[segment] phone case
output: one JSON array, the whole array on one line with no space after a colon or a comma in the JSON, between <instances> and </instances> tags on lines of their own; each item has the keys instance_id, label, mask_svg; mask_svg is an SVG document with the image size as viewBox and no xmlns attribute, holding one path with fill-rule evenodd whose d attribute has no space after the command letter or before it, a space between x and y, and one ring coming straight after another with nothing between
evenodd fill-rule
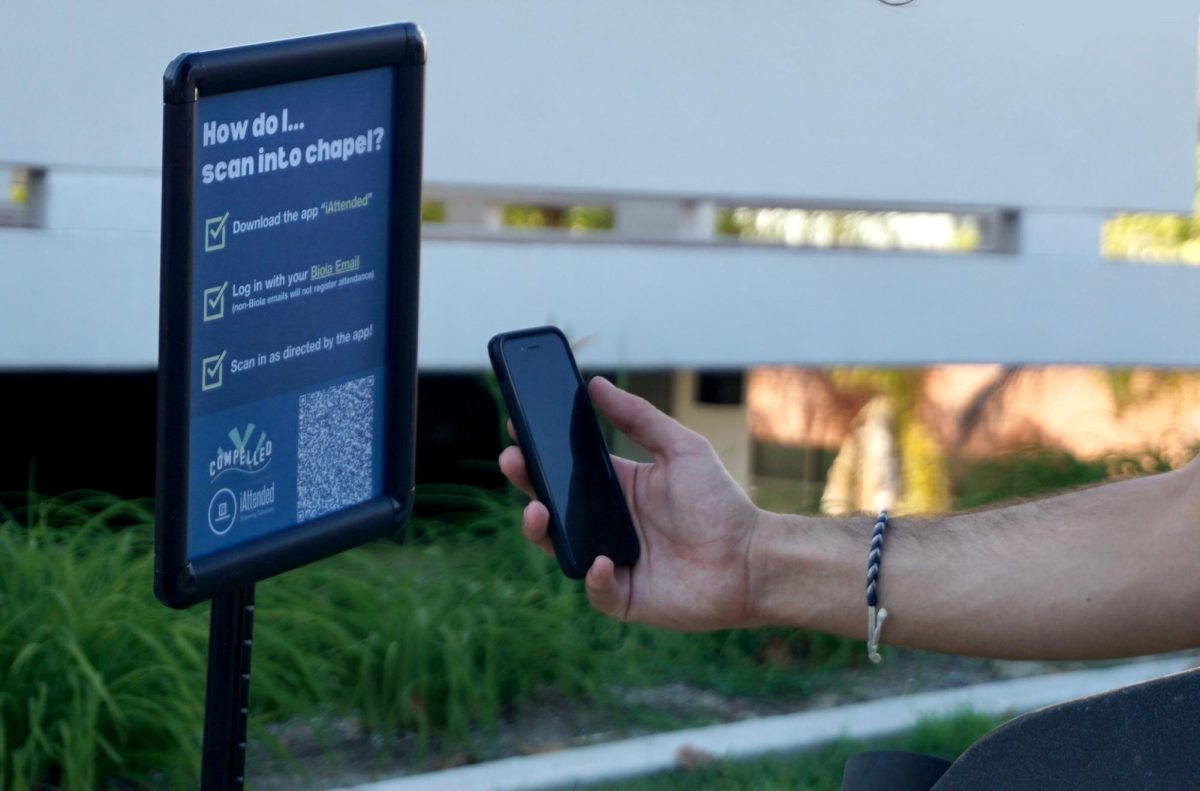
<instances>
[{"instance_id":1,"label":"phone case","mask_svg":"<svg viewBox=\"0 0 1200 791\"><path fill-rule=\"evenodd\" d=\"M575 376L586 395L586 385L578 369L568 341L560 329L551 325L497 334L488 342L489 357L503 397L518 436L524 438L531 436L523 409L511 383L507 364L504 358L503 346L506 342L528 336L550 334L556 335L565 346ZM571 544L557 509L551 506L551 499L541 461L535 449L523 446L528 473L538 499L547 505L550 516L549 536L561 569L566 576L576 579L585 578L592 558L579 558ZM637 561L640 551L631 515L622 507L627 524L619 528L628 530L634 536L632 557L612 558L617 565L632 566ZM607 451L604 456L607 475L620 492L620 486ZM592 420L596 421L594 411L589 411ZM599 425L597 421L596 429L599 433ZM624 505L623 493L620 501Z\"/></svg>"}]
</instances>

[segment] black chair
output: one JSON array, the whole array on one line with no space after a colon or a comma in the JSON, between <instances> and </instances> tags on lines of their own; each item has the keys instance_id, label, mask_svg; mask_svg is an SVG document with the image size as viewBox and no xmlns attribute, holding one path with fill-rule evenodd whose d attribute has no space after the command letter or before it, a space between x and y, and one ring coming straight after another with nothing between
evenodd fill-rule
<instances>
[{"instance_id":1,"label":"black chair","mask_svg":"<svg viewBox=\"0 0 1200 791\"><path fill-rule=\"evenodd\" d=\"M845 764L842 791L978 791L982 789L1123 789L1200 789L1200 668L1034 711L1014 719L990 732L951 763L929 756L895 752L871 752L854 755Z\"/></svg>"}]
</instances>

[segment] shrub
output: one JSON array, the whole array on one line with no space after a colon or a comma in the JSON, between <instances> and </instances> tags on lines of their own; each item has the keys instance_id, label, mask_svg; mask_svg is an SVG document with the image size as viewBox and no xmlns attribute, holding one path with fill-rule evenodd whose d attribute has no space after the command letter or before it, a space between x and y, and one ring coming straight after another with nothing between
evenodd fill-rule
<instances>
[{"instance_id":1,"label":"shrub","mask_svg":"<svg viewBox=\"0 0 1200 791\"><path fill-rule=\"evenodd\" d=\"M116 775L142 780L161 770L167 779L177 784L196 772L198 731L203 702L204 626L201 613L175 614L155 602L150 594L152 567L146 530L113 530L114 526L152 521L149 503L119 500L99 493L32 501L20 510L0 515L0 787L20 789L52 784L65 789L92 789L100 779Z\"/></svg>"},{"instance_id":2,"label":"shrub","mask_svg":"<svg viewBox=\"0 0 1200 791\"><path fill-rule=\"evenodd\" d=\"M1108 477L1108 466L1104 460L1085 462L1064 451L1036 449L997 458L977 461L967 466L959 478L955 508L968 509L1009 499L1031 497L1101 481Z\"/></svg>"}]
</instances>

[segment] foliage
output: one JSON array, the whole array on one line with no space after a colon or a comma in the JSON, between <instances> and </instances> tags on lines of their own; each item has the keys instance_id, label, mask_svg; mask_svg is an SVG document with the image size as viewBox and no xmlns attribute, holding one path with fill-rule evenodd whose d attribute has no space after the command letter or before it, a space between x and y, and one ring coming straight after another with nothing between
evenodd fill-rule
<instances>
[{"instance_id":1,"label":"foliage","mask_svg":"<svg viewBox=\"0 0 1200 791\"><path fill-rule=\"evenodd\" d=\"M486 738L510 712L552 689L570 699L624 706L619 690L680 681L728 695L769 699L806 696L819 673L863 661L859 641L780 628L681 634L614 622L592 611L580 585L561 576L554 562L523 541L517 528L521 503L510 493L442 485L422 488L419 498L437 503L439 516L414 521L405 546L384 542L355 550L259 584L251 730L262 740L270 722L351 718L382 737L414 735L417 745L452 745ZM115 782L186 787L196 779L203 700L207 607L177 613L160 605L151 595L150 503L84 492L59 498L25 497L0 515L0 750L0 787L83 789ZM1170 467L1163 455L1148 451L1087 464L1062 453L1036 451L967 467L960 507Z\"/></svg>"},{"instance_id":2,"label":"foliage","mask_svg":"<svg viewBox=\"0 0 1200 791\"><path fill-rule=\"evenodd\" d=\"M967 509L1015 498L1026 498L1103 481L1109 474L1108 464L1103 460L1085 462L1066 452L1047 449L1032 449L1000 457L975 462L965 466L958 485L957 509Z\"/></svg>"},{"instance_id":3,"label":"foliage","mask_svg":"<svg viewBox=\"0 0 1200 791\"><path fill-rule=\"evenodd\" d=\"M1115 416L1119 416L1140 399L1134 392L1134 370L1130 368L1115 368L1113 369L1105 369L1104 374L1112 396Z\"/></svg>"},{"instance_id":4,"label":"foliage","mask_svg":"<svg viewBox=\"0 0 1200 791\"><path fill-rule=\"evenodd\" d=\"M1195 372L1188 371L1141 368L1105 368L1100 372L1109 388L1113 401L1114 415L1119 418L1129 409L1161 399L1172 399L1178 410L1186 403L1186 396L1194 392L1200 380Z\"/></svg>"},{"instance_id":5,"label":"foliage","mask_svg":"<svg viewBox=\"0 0 1200 791\"><path fill-rule=\"evenodd\" d=\"M721 694L763 700L785 697L801 699L810 692L818 675L826 670L864 664L865 652L862 642L823 633L781 629L748 629L686 634L671 632L636 625L625 627L625 635L613 656L624 670L615 677L635 686L682 682Z\"/></svg>"},{"instance_id":6,"label":"foliage","mask_svg":"<svg viewBox=\"0 0 1200 791\"><path fill-rule=\"evenodd\" d=\"M511 495L463 487L424 487L420 497L440 499L443 516L413 523L407 546L381 541L258 584L250 731L268 740L265 724L296 719L351 718L383 737L415 735L418 747L485 739L506 713L552 689L572 700L608 700L615 689L681 680L741 695L804 694L815 671L860 660L860 644L839 638L778 630L682 634L617 623L592 610L580 585L563 577L554 562L524 541L517 528L520 505ZM151 505L93 493L57 498L22 497L21 507L0 512L0 724L0 787L19 791L51 784L64 789L91 788L114 780L185 787L195 782L202 718L208 608L176 612L163 607L152 596Z\"/></svg>"},{"instance_id":7,"label":"foliage","mask_svg":"<svg viewBox=\"0 0 1200 791\"><path fill-rule=\"evenodd\" d=\"M945 455L939 443L927 425L918 419L910 419L904 423L900 431L899 442L904 483L904 494L899 510L904 513L941 513L950 510L952 501L950 476Z\"/></svg>"},{"instance_id":8,"label":"foliage","mask_svg":"<svg viewBox=\"0 0 1200 791\"><path fill-rule=\"evenodd\" d=\"M1167 214L1123 213L1104 224L1102 231L1101 250L1104 257L1147 262L1200 264L1200 188L1194 202L1194 215L1188 216ZM1200 169L1197 180L1200 185Z\"/></svg>"},{"instance_id":9,"label":"foliage","mask_svg":"<svg viewBox=\"0 0 1200 791\"><path fill-rule=\"evenodd\" d=\"M925 376L925 370L916 368L896 369L883 369L860 367L832 369L829 375L834 386L845 392L875 393L888 396L899 421L900 416L910 414L919 399Z\"/></svg>"},{"instance_id":10,"label":"foliage","mask_svg":"<svg viewBox=\"0 0 1200 791\"><path fill-rule=\"evenodd\" d=\"M896 737L865 742L843 740L819 750L798 754L772 756L744 761L717 761L699 764L696 768L669 772L648 778L594 786L597 790L622 788L634 791L691 791L696 788L745 789L803 791L837 791L840 787L844 764L851 755L866 750L899 750L929 754L952 760L1000 722L995 718L967 710L944 718L925 718L911 731Z\"/></svg>"},{"instance_id":11,"label":"foliage","mask_svg":"<svg viewBox=\"0 0 1200 791\"><path fill-rule=\"evenodd\" d=\"M1060 491L1099 483L1111 478L1124 478L1169 471L1177 466L1173 454L1151 448L1133 452L1116 453L1090 461L1082 460L1065 451L1042 448L1033 448L990 459L976 461L964 466L958 482L958 492L955 509L969 509L1010 500L1048 495ZM1194 448L1188 451L1188 458L1196 454Z\"/></svg>"},{"instance_id":12,"label":"foliage","mask_svg":"<svg viewBox=\"0 0 1200 791\"><path fill-rule=\"evenodd\" d=\"M429 544L409 553L385 544L346 554L264 584L263 632L304 636L293 661L312 665L312 696L322 704L354 711L368 729L385 734L416 733L423 743L432 735L453 740L466 740L475 724L494 727L504 706L531 698L539 690L552 685L574 698L594 690L600 658L587 634L579 640L568 625L585 606L579 589L521 546L519 536L510 530L482 540ZM282 717L297 711L296 705L272 707L268 702L261 714Z\"/></svg>"},{"instance_id":13,"label":"foliage","mask_svg":"<svg viewBox=\"0 0 1200 791\"><path fill-rule=\"evenodd\" d=\"M886 396L892 405L903 484L903 497L898 509L905 513L935 513L948 511L951 505L951 484L947 460L940 444L917 412L928 370L914 368L898 369L845 368L831 371L830 376L834 386L845 392L870 392Z\"/></svg>"},{"instance_id":14,"label":"foliage","mask_svg":"<svg viewBox=\"0 0 1200 791\"><path fill-rule=\"evenodd\" d=\"M1174 215L1122 213L1103 225L1101 244L1102 254L1107 258L1131 260L1154 263L1177 263L1200 264L1200 218Z\"/></svg>"},{"instance_id":15,"label":"foliage","mask_svg":"<svg viewBox=\"0 0 1200 791\"><path fill-rule=\"evenodd\" d=\"M125 502L105 495L85 493L52 500L32 499L18 509L0 513L0 711L0 788L25 789L51 783L63 789L90 789L109 775L145 780L153 773L177 786L197 771L197 733L194 726L201 718L205 631L202 612L175 614L151 600L152 567L146 530L113 530L130 522L145 525L153 518L148 502Z\"/></svg>"},{"instance_id":16,"label":"foliage","mask_svg":"<svg viewBox=\"0 0 1200 791\"><path fill-rule=\"evenodd\" d=\"M754 241L807 247L952 252L968 252L979 248L981 234L978 220L975 216L933 212L904 212L744 206L719 210L716 225L717 235Z\"/></svg>"},{"instance_id":17,"label":"foliage","mask_svg":"<svg viewBox=\"0 0 1200 791\"><path fill-rule=\"evenodd\" d=\"M612 230L614 226L614 215L612 207L596 205L580 205L564 206L537 204L507 204L502 209L502 224L509 227L533 229L544 228L557 228L575 232L584 232Z\"/></svg>"},{"instance_id":18,"label":"foliage","mask_svg":"<svg viewBox=\"0 0 1200 791\"><path fill-rule=\"evenodd\" d=\"M829 372L831 384L841 392L866 397L874 393L888 397L894 410L904 492L899 510L909 513L933 513L972 508L1009 499L1031 497L1120 477L1166 471L1177 467L1195 453L1169 437L1160 437L1160 446L1137 452L1116 453L1088 463L1062 451L1030 448L1007 456L975 462L958 462L952 479L945 451L920 415L919 405L925 383L926 369L837 368ZM1149 402L1174 404L1179 410L1200 382L1194 371L1127 369L1102 369L1100 373L1111 391L1116 417L1127 410ZM777 484L767 492L770 502L800 506L807 502L798 486L789 491Z\"/></svg>"},{"instance_id":19,"label":"foliage","mask_svg":"<svg viewBox=\"0 0 1200 791\"><path fill-rule=\"evenodd\" d=\"M1108 476L1114 478L1123 478L1165 472L1176 468L1181 463L1174 454L1155 448L1149 448L1139 451L1111 454L1102 459L1107 468ZM1185 451L1186 457L1185 462L1196 454L1196 448L1192 447Z\"/></svg>"},{"instance_id":20,"label":"foliage","mask_svg":"<svg viewBox=\"0 0 1200 791\"><path fill-rule=\"evenodd\" d=\"M437 201L429 200L422 203L421 212L421 219L423 223L443 223L446 219L446 205L444 201Z\"/></svg>"}]
</instances>

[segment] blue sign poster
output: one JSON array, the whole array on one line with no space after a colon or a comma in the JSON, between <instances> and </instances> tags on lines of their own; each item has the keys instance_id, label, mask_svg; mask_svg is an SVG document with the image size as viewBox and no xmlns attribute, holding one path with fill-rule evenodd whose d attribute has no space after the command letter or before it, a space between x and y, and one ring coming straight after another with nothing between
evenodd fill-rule
<instances>
[{"instance_id":1,"label":"blue sign poster","mask_svg":"<svg viewBox=\"0 0 1200 791\"><path fill-rule=\"evenodd\" d=\"M381 494L386 347L393 70L377 69L211 97L197 102L193 255L192 379L190 401L188 558L193 559L368 500Z\"/></svg>"},{"instance_id":2,"label":"blue sign poster","mask_svg":"<svg viewBox=\"0 0 1200 791\"><path fill-rule=\"evenodd\" d=\"M421 159L425 41L416 25L400 24L182 56L168 67L164 88L164 194L159 379L159 474L156 525L156 592L164 603L180 608L397 531L412 507Z\"/></svg>"},{"instance_id":3,"label":"blue sign poster","mask_svg":"<svg viewBox=\"0 0 1200 791\"><path fill-rule=\"evenodd\" d=\"M244 784L255 582L398 531L412 508L419 261L422 115L426 45L419 27L405 23L178 56L164 74L162 258L160 274L157 491L155 529L155 595L165 604L179 609L212 598L201 788L240 788Z\"/></svg>"}]
</instances>

